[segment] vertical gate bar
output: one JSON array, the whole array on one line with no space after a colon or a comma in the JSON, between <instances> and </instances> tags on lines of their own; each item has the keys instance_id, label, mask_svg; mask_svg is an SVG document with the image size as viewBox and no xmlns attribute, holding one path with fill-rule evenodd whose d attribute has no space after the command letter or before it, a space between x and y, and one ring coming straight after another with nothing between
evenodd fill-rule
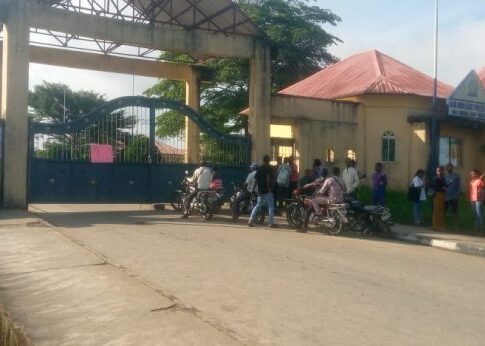
<instances>
[{"instance_id":1,"label":"vertical gate bar","mask_svg":"<svg viewBox=\"0 0 485 346\"><path fill-rule=\"evenodd\" d=\"M150 144L150 150L151 162L155 162L154 161L156 155L155 134L155 125L156 127L155 120L156 122L155 115L155 107L153 103L152 103L150 107L150 112L149 116L150 116L149 126Z\"/></svg>"}]
</instances>

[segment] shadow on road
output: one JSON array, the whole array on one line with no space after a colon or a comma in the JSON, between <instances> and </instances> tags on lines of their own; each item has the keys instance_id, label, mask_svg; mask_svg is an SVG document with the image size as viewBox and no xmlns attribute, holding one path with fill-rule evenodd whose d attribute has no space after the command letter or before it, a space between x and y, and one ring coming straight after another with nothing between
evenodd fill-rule
<instances>
[{"instance_id":1,"label":"shadow on road","mask_svg":"<svg viewBox=\"0 0 485 346\"><path fill-rule=\"evenodd\" d=\"M64 228L88 228L103 225L137 225L141 227L146 226L186 225L193 230L196 228L203 230L209 227L213 230L217 228L230 229L245 229L252 232L264 231L268 231L276 233L296 233L295 229L290 227L286 222L285 218L281 217L276 218L279 227L270 229L267 225L257 225L253 228L248 228L247 223L247 217L242 217L236 222L231 219L229 215L215 215L213 220L209 221L204 221L201 217L196 215L192 216L187 220L180 219L180 213L172 210L141 210L137 209L129 210L96 210L91 206L86 206L86 210L72 210L60 211L58 208L53 211L39 207L32 210L38 217L55 227ZM387 239L372 235L365 235L355 232L346 232L338 236L347 239L384 242L411 245L407 243L392 239ZM311 228L307 234L297 233L301 235L316 236L324 236L333 237L323 233ZM131 227L126 229L138 231L138 228Z\"/></svg>"}]
</instances>

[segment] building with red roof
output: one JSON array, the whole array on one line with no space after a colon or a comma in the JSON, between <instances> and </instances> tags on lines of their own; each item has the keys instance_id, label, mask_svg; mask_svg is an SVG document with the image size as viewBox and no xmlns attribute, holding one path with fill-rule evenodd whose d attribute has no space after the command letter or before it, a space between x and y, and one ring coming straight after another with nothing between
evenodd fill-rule
<instances>
[{"instance_id":1,"label":"building with red roof","mask_svg":"<svg viewBox=\"0 0 485 346\"><path fill-rule=\"evenodd\" d=\"M271 104L271 137L273 156L296 156L301 170L311 167L313 160L318 158L328 166L343 166L346 159L350 157L356 160L358 169L370 176L376 162L383 162L391 187L405 189L417 169L426 169L429 163L430 151L430 127L433 114L433 78L418 70L376 50L371 50L347 58L283 89L273 96ZM478 148L482 147L485 153L485 138L475 122L463 116L458 117L451 114L452 105L469 107L470 99L454 102L451 96L456 95L459 90L438 80L436 102L440 133L439 143L439 164L453 163L461 174L472 167L485 168ZM480 109L481 102L485 105L485 68L477 73L473 72L473 82L464 81L473 87L477 84L477 104L474 109ZM242 113L252 117L251 109L247 109Z\"/></svg>"},{"instance_id":2,"label":"building with red roof","mask_svg":"<svg viewBox=\"0 0 485 346\"><path fill-rule=\"evenodd\" d=\"M292 85L280 91L279 94L329 100L342 99L363 95L410 95L432 97L433 93L433 78L395 59L376 50L373 50L354 55L316 73L303 80ZM438 97L445 98L449 96L454 88L444 83L438 82Z\"/></svg>"}]
</instances>

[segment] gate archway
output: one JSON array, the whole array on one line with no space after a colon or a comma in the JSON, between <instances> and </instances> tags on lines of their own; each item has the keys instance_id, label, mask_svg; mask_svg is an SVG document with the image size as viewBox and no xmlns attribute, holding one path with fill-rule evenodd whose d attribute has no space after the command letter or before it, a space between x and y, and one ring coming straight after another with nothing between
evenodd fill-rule
<instances>
[{"instance_id":1,"label":"gate archway","mask_svg":"<svg viewBox=\"0 0 485 346\"><path fill-rule=\"evenodd\" d=\"M226 134L211 126L203 117L188 106L172 100L134 96L119 98L108 102L74 121L58 124L39 122L30 122L29 203L139 203L168 202L171 194L177 188L186 170L193 170L197 162L187 162L187 148L182 123L187 116L200 128L200 137L196 139L199 143L199 155L218 168L224 180L226 187L243 180L250 161L250 138L246 135ZM157 122L160 130L160 126L174 126L174 131L157 131ZM167 125L162 119L171 116Z\"/></svg>"}]
</instances>

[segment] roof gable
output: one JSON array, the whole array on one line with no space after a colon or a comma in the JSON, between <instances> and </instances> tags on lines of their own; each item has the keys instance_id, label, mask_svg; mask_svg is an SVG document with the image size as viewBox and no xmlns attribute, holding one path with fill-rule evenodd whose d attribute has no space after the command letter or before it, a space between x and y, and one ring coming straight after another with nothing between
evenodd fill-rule
<instances>
[{"instance_id":1,"label":"roof gable","mask_svg":"<svg viewBox=\"0 0 485 346\"><path fill-rule=\"evenodd\" d=\"M478 75L473 69L465 78L456 88L452 94L451 93L450 99L465 101L476 103L485 103L485 89Z\"/></svg>"},{"instance_id":2,"label":"roof gable","mask_svg":"<svg viewBox=\"0 0 485 346\"><path fill-rule=\"evenodd\" d=\"M417 95L431 97L433 93L433 78L376 50L372 50L364 53L357 54L328 67L301 81L282 90L279 94L326 99L336 99L367 94ZM452 92L453 88L446 84L438 82L438 97L445 98Z\"/></svg>"}]
</instances>

